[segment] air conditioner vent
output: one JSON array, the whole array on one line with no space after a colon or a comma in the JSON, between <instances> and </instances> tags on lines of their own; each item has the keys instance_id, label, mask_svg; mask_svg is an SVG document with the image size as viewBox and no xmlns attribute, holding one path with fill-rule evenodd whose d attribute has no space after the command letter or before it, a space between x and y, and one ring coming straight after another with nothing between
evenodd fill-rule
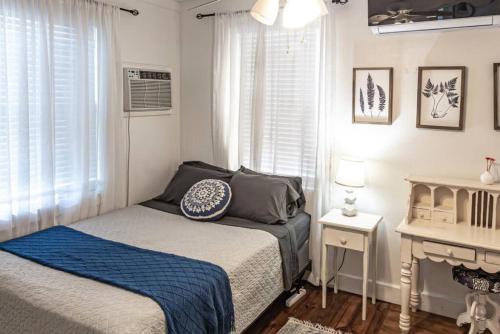
<instances>
[{"instance_id":1,"label":"air conditioner vent","mask_svg":"<svg viewBox=\"0 0 500 334\"><path fill-rule=\"evenodd\" d=\"M131 68L126 68L124 71L124 101L125 111L132 112L170 110L172 106L171 77L171 73L164 71L154 71Z\"/></svg>"}]
</instances>

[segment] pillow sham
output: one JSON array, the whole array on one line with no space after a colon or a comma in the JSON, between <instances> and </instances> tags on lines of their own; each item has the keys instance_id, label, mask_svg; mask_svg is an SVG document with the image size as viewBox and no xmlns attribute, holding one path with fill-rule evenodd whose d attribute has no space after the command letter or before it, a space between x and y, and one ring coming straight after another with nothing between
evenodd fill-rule
<instances>
[{"instance_id":1,"label":"pillow sham","mask_svg":"<svg viewBox=\"0 0 500 334\"><path fill-rule=\"evenodd\" d=\"M205 162L199 161L185 161L184 160L183 165L187 165L203 169L207 169L221 172L224 173L233 174L236 172L225 168L209 164Z\"/></svg>"},{"instance_id":2,"label":"pillow sham","mask_svg":"<svg viewBox=\"0 0 500 334\"><path fill-rule=\"evenodd\" d=\"M243 166L241 166L239 171L246 174L267 176L276 178L287 181L289 185L287 193L287 213L289 218L293 217L300 212L304 210L306 202L304 192L302 186L302 178L300 177L274 175L262 173L257 172Z\"/></svg>"},{"instance_id":3,"label":"pillow sham","mask_svg":"<svg viewBox=\"0 0 500 334\"><path fill-rule=\"evenodd\" d=\"M288 187L285 181L279 179L261 175L251 175L240 172L236 172L230 183L232 194L232 202L227 213L228 216L243 218L267 224L285 223L288 219L287 208L287 191Z\"/></svg>"},{"instance_id":4,"label":"pillow sham","mask_svg":"<svg viewBox=\"0 0 500 334\"><path fill-rule=\"evenodd\" d=\"M234 174L211 169L197 167L186 164L183 164L179 166L178 170L165 190L163 194L155 199L174 204L180 205L182 199L188 190L196 183L205 179L217 179L229 183L233 175Z\"/></svg>"},{"instance_id":5,"label":"pillow sham","mask_svg":"<svg viewBox=\"0 0 500 334\"><path fill-rule=\"evenodd\" d=\"M188 218L200 221L216 221L223 217L226 213L231 203L232 193L229 184L221 180L207 179L196 183L189 189L182 199L180 207L183 214Z\"/></svg>"}]
</instances>

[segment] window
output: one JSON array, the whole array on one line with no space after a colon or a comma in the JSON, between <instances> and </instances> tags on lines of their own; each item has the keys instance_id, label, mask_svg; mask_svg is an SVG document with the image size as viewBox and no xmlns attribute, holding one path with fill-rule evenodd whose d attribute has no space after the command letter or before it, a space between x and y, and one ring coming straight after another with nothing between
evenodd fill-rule
<instances>
[{"instance_id":1,"label":"window","mask_svg":"<svg viewBox=\"0 0 500 334\"><path fill-rule=\"evenodd\" d=\"M81 195L83 189L96 191L98 175L97 138L98 115L97 102L97 50L96 33L84 34L85 39L71 27L63 25L43 25L37 21L21 20L15 17L0 16L0 190L0 219L6 219L21 212L36 212L49 202L57 204L62 200Z\"/></svg>"},{"instance_id":2,"label":"window","mask_svg":"<svg viewBox=\"0 0 500 334\"><path fill-rule=\"evenodd\" d=\"M257 169L263 172L287 175L298 175L303 177L305 186L312 187L316 166L318 90L320 58L320 26L319 22L299 31L282 29L279 25L262 30L247 31L241 34L241 89L239 129L239 162Z\"/></svg>"}]
</instances>

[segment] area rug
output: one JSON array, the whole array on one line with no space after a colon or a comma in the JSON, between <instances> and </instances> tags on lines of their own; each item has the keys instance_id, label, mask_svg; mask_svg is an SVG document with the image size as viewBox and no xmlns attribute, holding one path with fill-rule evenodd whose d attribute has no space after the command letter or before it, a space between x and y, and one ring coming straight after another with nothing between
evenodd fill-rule
<instances>
[{"instance_id":1,"label":"area rug","mask_svg":"<svg viewBox=\"0 0 500 334\"><path fill-rule=\"evenodd\" d=\"M289 318L288 322L279 330L278 334L338 334L348 334L348 333L331 328L309 322L310 321L304 321L293 318Z\"/></svg>"}]
</instances>

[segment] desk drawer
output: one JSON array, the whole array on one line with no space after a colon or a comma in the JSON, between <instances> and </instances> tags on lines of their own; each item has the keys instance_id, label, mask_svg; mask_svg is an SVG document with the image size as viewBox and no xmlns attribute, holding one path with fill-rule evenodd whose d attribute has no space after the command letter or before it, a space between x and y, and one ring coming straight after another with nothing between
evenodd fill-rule
<instances>
[{"instance_id":1,"label":"desk drawer","mask_svg":"<svg viewBox=\"0 0 500 334\"><path fill-rule=\"evenodd\" d=\"M454 222L454 214L449 212L448 212L436 210L433 211L432 220L439 223L444 223L453 224Z\"/></svg>"},{"instance_id":2,"label":"desk drawer","mask_svg":"<svg viewBox=\"0 0 500 334\"><path fill-rule=\"evenodd\" d=\"M358 251L364 251L364 235L361 233L357 233L341 230L326 227L323 232L324 234L324 242L329 245L339 247L350 249Z\"/></svg>"},{"instance_id":3,"label":"desk drawer","mask_svg":"<svg viewBox=\"0 0 500 334\"><path fill-rule=\"evenodd\" d=\"M426 220L430 220L431 218L431 216L430 209L425 209L414 207L412 208L413 218Z\"/></svg>"},{"instance_id":4,"label":"desk drawer","mask_svg":"<svg viewBox=\"0 0 500 334\"><path fill-rule=\"evenodd\" d=\"M485 255L485 262L491 264L500 265L500 254L498 253L490 252L486 252Z\"/></svg>"},{"instance_id":5,"label":"desk drawer","mask_svg":"<svg viewBox=\"0 0 500 334\"><path fill-rule=\"evenodd\" d=\"M423 243L423 251L428 254L432 254L449 258L461 260L471 261L475 261L476 257L476 253L475 249L461 247L444 244L437 243L425 241Z\"/></svg>"}]
</instances>

